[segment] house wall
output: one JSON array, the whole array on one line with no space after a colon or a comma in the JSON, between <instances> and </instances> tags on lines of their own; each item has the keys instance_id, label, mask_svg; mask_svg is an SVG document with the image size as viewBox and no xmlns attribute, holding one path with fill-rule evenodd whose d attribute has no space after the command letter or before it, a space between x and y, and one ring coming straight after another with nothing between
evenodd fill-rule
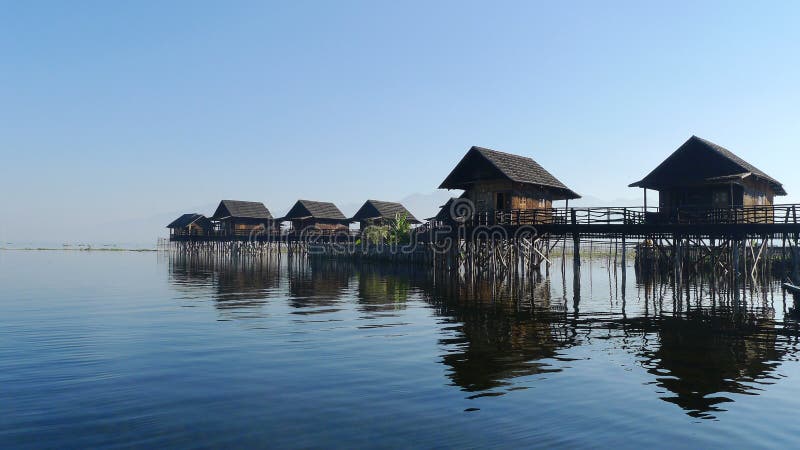
<instances>
[{"instance_id":1,"label":"house wall","mask_svg":"<svg viewBox=\"0 0 800 450\"><path fill-rule=\"evenodd\" d=\"M196 223L192 223L186 227L180 228L176 228L170 229L170 234L176 236L190 236L188 235L197 236L202 236L207 234L207 230L201 226Z\"/></svg>"},{"instance_id":2,"label":"house wall","mask_svg":"<svg viewBox=\"0 0 800 450\"><path fill-rule=\"evenodd\" d=\"M711 185L702 187L679 188L659 191L659 206L662 212L667 212L672 211L678 208L711 209L728 208L734 206L741 206L743 201L743 190L741 186L735 185L732 187L729 185Z\"/></svg>"},{"instance_id":3,"label":"house wall","mask_svg":"<svg viewBox=\"0 0 800 450\"><path fill-rule=\"evenodd\" d=\"M192 223L187 227L188 229L188 233L191 235L196 235L201 236L206 234L206 230L202 227L196 223Z\"/></svg>"},{"instance_id":4,"label":"house wall","mask_svg":"<svg viewBox=\"0 0 800 450\"><path fill-rule=\"evenodd\" d=\"M745 179L744 186L736 185L715 185L687 188L679 188L659 191L659 205L663 211L670 210L681 207L688 208L699 208L714 209L741 206L747 207L762 206L771 206L774 202L774 189L767 183Z\"/></svg>"},{"instance_id":5,"label":"house wall","mask_svg":"<svg viewBox=\"0 0 800 450\"><path fill-rule=\"evenodd\" d=\"M389 221L385 220L382 218L378 218L374 219L370 219L364 220L359 221L359 227L362 231L371 226L384 226L389 224Z\"/></svg>"},{"instance_id":6,"label":"house wall","mask_svg":"<svg viewBox=\"0 0 800 450\"><path fill-rule=\"evenodd\" d=\"M772 223L773 219L772 207L774 200L774 191L768 183L748 179L741 185L713 185L698 187L672 189L659 191L660 200L659 205L662 216L673 218L678 208L690 214L692 209L703 210L722 210L735 208L729 211L717 211L700 214L697 220L708 220L716 222L745 223ZM681 212L682 219L689 216Z\"/></svg>"},{"instance_id":7,"label":"house wall","mask_svg":"<svg viewBox=\"0 0 800 450\"><path fill-rule=\"evenodd\" d=\"M267 230L267 223L249 223L251 222L244 223L238 222L234 219L233 221L225 221L220 224L220 228L223 232L228 233L232 233L238 235L244 235L262 230Z\"/></svg>"},{"instance_id":8,"label":"house wall","mask_svg":"<svg viewBox=\"0 0 800 450\"><path fill-rule=\"evenodd\" d=\"M237 232L240 231L249 231L263 228L263 225L259 224L234 224L234 228Z\"/></svg>"},{"instance_id":9,"label":"house wall","mask_svg":"<svg viewBox=\"0 0 800 450\"><path fill-rule=\"evenodd\" d=\"M501 210L524 210L552 208L552 195L544 189L536 186L516 183L509 181L498 180L496 181L486 181L474 184L471 189L465 191L465 197L474 203L477 212L483 212ZM502 204L497 204L500 199Z\"/></svg>"},{"instance_id":10,"label":"house wall","mask_svg":"<svg viewBox=\"0 0 800 450\"><path fill-rule=\"evenodd\" d=\"M762 181L758 181L747 179L745 182L743 197L743 204L745 207L754 206L772 206L774 203L774 191L770 185Z\"/></svg>"},{"instance_id":11,"label":"house wall","mask_svg":"<svg viewBox=\"0 0 800 450\"><path fill-rule=\"evenodd\" d=\"M292 228L297 231L310 228L312 229L329 231L338 230L349 230L349 227L343 224L337 223L332 223L323 221L319 221L311 219L306 219L302 220L292 220Z\"/></svg>"}]
</instances>

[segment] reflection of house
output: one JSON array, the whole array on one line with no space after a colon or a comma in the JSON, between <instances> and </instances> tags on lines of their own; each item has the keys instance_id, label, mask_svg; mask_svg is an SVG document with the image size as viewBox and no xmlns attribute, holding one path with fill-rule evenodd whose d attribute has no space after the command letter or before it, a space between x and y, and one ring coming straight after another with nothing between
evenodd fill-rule
<instances>
[{"instance_id":1,"label":"reflection of house","mask_svg":"<svg viewBox=\"0 0 800 450\"><path fill-rule=\"evenodd\" d=\"M405 309L409 294L410 283L408 278L402 274L383 273L367 266L360 267L358 278L358 301L361 309L367 312L380 312L393 311Z\"/></svg>"},{"instance_id":2,"label":"reflection of house","mask_svg":"<svg viewBox=\"0 0 800 450\"><path fill-rule=\"evenodd\" d=\"M297 267L290 265L288 272L289 290L290 294L289 301L290 306L296 310L292 313L304 315L330 312L329 308L343 301L343 296L349 285L352 267L346 264L338 264L334 261L322 261L314 260L312 264Z\"/></svg>"},{"instance_id":3,"label":"reflection of house","mask_svg":"<svg viewBox=\"0 0 800 450\"><path fill-rule=\"evenodd\" d=\"M387 225L395 221L398 216L405 215L411 224L418 224L420 223L401 203L373 200L367 200L350 220L350 222L358 222L362 231L371 225L378 226Z\"/></svg>"},{"instance_id":4,"label":"reflection of house","mask_svg":"<svg viewBox=\"0 0 800 450\"><path fill-rule=\"evenodd\" d=\"M657 377L659 385L675 395L663 399L679 406L694 417L709 417L712 412L721 411L719 404L734 401L725 395L754 393L758 389L752 385L759 380L770 379L784 352L776 349L776 336L770 326L728 316L713 316L696 311L688 318L663 318L658 327L660 345L656 351L646 353L648 371Z\"/></svg>"},{"instance_id":5,"label":"reflection of house","mask_svg":"<svg viewBox=\"0 0 800 450\"><path fill-rule=\"evenodd\" d=\"M257 202L230 200L222 200L211 219L218 223L219 228L224 234L233 235L247 235L252 232L262 230L268 230L272 229L273 223L273 217L263 203Z\"/></svg>"},{"instance_id":6,"label":"reflection of house","mask_svg":"<svg viewBox=\"0 0 800 450\"><path fill-rule=\"evenodd\" d=\"M486 391L513 384L515 378L562 370L542 360L556 357L559 350L573 345L572 334L565 329L565 324L547 315L547 311L533 312L537 305L526 311L519 310L520 293L526 296L532 293L544 296L531 301L549 307L549 289L541 290L545 283L526 286L522 290L507 291L488 280L481 280L472 285L458 282L440 283L429 290L429 300L437 306L438 314L447 317L457 335L448 339L448 344L456 346L442 356L443 363L450 368L448 375L454 383L466 391L475 392Z\"/></svg>"},{"instance_id":7,"label":"reflection of house","mask_svg":"<svg viewBox=\"0 0 800 450\"><path fill-rule=\"evenodd\" d=\"M298 232L305 230L309 230L329 232L343 231L346 232L349 228L347 224L347 220L343 213L333 203L304 200L298 200L295 204L281 221L291 221L293 231Z\"/></svg>"},{"instance_id":8,"label":"reflection of house","mask_svg":"<svg viewBox=\"0 0 800 450\"><path fill-rule=\"evenodd\" d=\"M279 287L279 269L275 260L260 258L243 258L219 259L194 254L176 253L170 258L170 280L175 289L186 290L189 298L204 298L213 297L216 309L232 312L260 307L266 303L270 290Z\"/></svg>"},{"instance_id":9,"label":"reflection of house","mask_svg":"<svg viewBox=\"0 0 800 450\"><path fill-rule=\"evenodd\" d=\"M224 266L217 273L216 284L217 288L216 305L218 309L233 309L259 306L265 303L269 296L269 291L278 287L279 283L279 271L277 266L253 262L252 264Z\"/></svg>"},{"instance_id":10,"label":"reflection of house","mask_svg":"<svg viewBox=\"0 0 800 450\"><path fill-rule=\"evenodd\" d=\"M449 375L453 382L468 391L483 391L510 384L514 378L561 370L553 367L541 359L553 358L564 344L555 337L550 322L538 320L532 316L522 317L505 311L487 307L460 308L452 318L463 324L458 327L464 341L463 350L448 353L443 356L443 363L451 368Z\"/></svg>"},{"instance_id":11,"label":"reflection of house","mask_svg":"<svg viewBox=\"0 0 800 450\"><path fill-rule=\"evenodd\" d=\"M210 220L204 215L197 213L191 213L182 215L165 227L170 229L170 236L202 236L208 234L213 230L213 226Z\"/></svg>"},{"instance_id":12,"label":"reflection of house","mask_svg":"<svg viewBox=\"0 0 800 450\"><path fill-rule=\"evenodd\" d=\"M723 147L701 138L692 136L664 161L644 178L629 186L659 191L659 207L662 215L673 216L678 208L695 209L716 209L720 208L769 206L773 204L775 196L787 195L782 184Z\"/></svg>"},{"instance_id":13,"label":"reflection of house","mask_svg":"<svg viewBox=\"0 0 800 450\"><path fill-rule=\"evenodd\" d=\"M552 201L581 198L531 158L509 154L480 147L472 147L442 183L439 189L460 189L465 191L463 197L472 201L477 212L544 209L552 208Z\"/></svg>"}]
</instances>

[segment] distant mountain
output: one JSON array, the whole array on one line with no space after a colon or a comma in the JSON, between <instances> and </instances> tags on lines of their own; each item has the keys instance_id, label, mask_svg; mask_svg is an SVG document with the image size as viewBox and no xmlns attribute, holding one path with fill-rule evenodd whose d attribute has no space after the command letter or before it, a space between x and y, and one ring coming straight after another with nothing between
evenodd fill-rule
<instances>
[{"instance_id":1,"label":"distant mountain","mask_svg":"<svg viewBox=\"0 0 800 450\"><path fill-rule=\"evenodd\" d=\"M454 191L438 190L427 194L417 193L409 195L399 200L415 217L421 220L435 216L439 211L440 207L448 201L452 197L456 197L461 195L461 191Z\"/></svg>"}]
</instances>

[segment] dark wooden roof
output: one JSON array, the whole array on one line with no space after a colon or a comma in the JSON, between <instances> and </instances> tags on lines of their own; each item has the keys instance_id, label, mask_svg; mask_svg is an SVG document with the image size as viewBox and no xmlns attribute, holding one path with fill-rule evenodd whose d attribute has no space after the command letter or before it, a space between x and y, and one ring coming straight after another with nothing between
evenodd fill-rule
<instances>
[{"instance_id":1,"label":"dark wooden roof","mask_svg":"<svg viewBox=\"0 0 800 450\"><path fill-rule=\"evenodd\" d=\"M358 221L374 219L383 219L394 220L398 214L405 214L411 223L420 223L401 203L372 200L367 200L351 219L351 221Z\"/></svg>"},{"instance_id":2,"label":"dark wooden roof","mask_svg":"<svg viewBox=\"0 0 800 450\"><path fill-rule=\"evenodd\" d=\"M217 219L217 220L226 218L249 219L272 219L274 218L262 202L256 202L232 200L222 200L211 219Z\"/></svg>"},{"instance_id":3,"label":"dark wooden roof","mask_svg":"<svg viewBox=\"0 0 800 450\"><path fill-rule=\"evenodd\" d=\"M324 202L305 200L298 200L295 204L283 219L286 220L310 218L328 220L345 221L346 217L335 204L328 202Z\"/></svg>"},{"instance_id":4,"label":"dark wooden roof","mask_svg":"<svg viewBox=\"0 0 800 450\"><path fill-rule=\"evenodd\" d=\"M182 215L168 225L166 228L175 229L185 228L193 223L197 222L198 225L204 228L210 228L211 224L210 220L205 216L201 214L197 213L189 213Z\"/></svg>"},{"instance_id":5,"label":"dark wooden roof","mask_svg":"<svg viewBox=\"0 0 800 450\"><path fill-rule=\"evenodd\" d=\"M453 202L463 199L468 198L467 192L463 192L461 196L457 197L452 197L447 200L444 205L441 205L437 215L427 220L445 221L449 221L455 219L451 216L454 211L451 211L453 206ZM473 208L468 208L463 211L455 211L457 213L465 213L470 209L475 209ZM458 217L458 220L463 220L462 217Z\"/></svg>"},{"instance_id":6,"label":"dark wooden roof","mask_svg":"<svg viewBox=\"0 0 800 450\"><path fill-rule=\"evenodd\" d=\"M451 197L446 203L440 207L439 211L435 217L431 218L432 220L441 221L447 221L452 219L451 214L451 207L454 201L459 199L455 197Z\"/></svg>"},{"instance_id":7,"label":"dark wooden roof","mask_svg":"<svg viewBox=\"0 0 800 450\"><path fill-rule=\"evenodd\" d=\"M760 179L772 185L776 195L787 195L782 184L759 169L736 155L729 150L714 143L693 135L664 161L643 179L628 186L633 187L639 187L657 190L667 188L696 185L711 184L739 180L749 177Z\"/></svg>"},{"instance_id":8,"label":"dark wooden roof","mask_svg":"<svg viewBox=\"0 0 800 450\"><path fill-rule=\"evenodd\" d=\"M443 189L468 189L476 182L500 179L505 179L518 183L535 185L545 187L555 192L560 199L574 199L580 197L531 158L497 151L481 147L473 146L438 188Z\"/></svg>"}]
</instances>

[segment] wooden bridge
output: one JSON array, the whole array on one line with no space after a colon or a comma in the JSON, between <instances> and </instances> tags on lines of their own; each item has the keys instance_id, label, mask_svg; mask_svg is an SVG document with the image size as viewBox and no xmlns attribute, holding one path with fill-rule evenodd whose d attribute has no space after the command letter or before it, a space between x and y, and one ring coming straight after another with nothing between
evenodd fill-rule
<instances>
[{"instance_id":1,"label":"wooden bridge","mask_svg":"<svg viewBox=\"0 0 800 450\"><path fill-rule=\"evenodd\" d=\"M800 232L798 217L799 204L721 208L715 209L679 208L667 214L660 212L658 208L628 207L556 208L545 209L496 211L475 213L471 217L451 220L450 225L463 225L469 229L500 226L512 230L527 226L535 227L541 234L559 235L576 233L589 236L608 236L649 237L661 235L687 234L706 236L758 236ZM447 222L425 224L430 227L443 227Z\"/></svg>"}]
</instances>

